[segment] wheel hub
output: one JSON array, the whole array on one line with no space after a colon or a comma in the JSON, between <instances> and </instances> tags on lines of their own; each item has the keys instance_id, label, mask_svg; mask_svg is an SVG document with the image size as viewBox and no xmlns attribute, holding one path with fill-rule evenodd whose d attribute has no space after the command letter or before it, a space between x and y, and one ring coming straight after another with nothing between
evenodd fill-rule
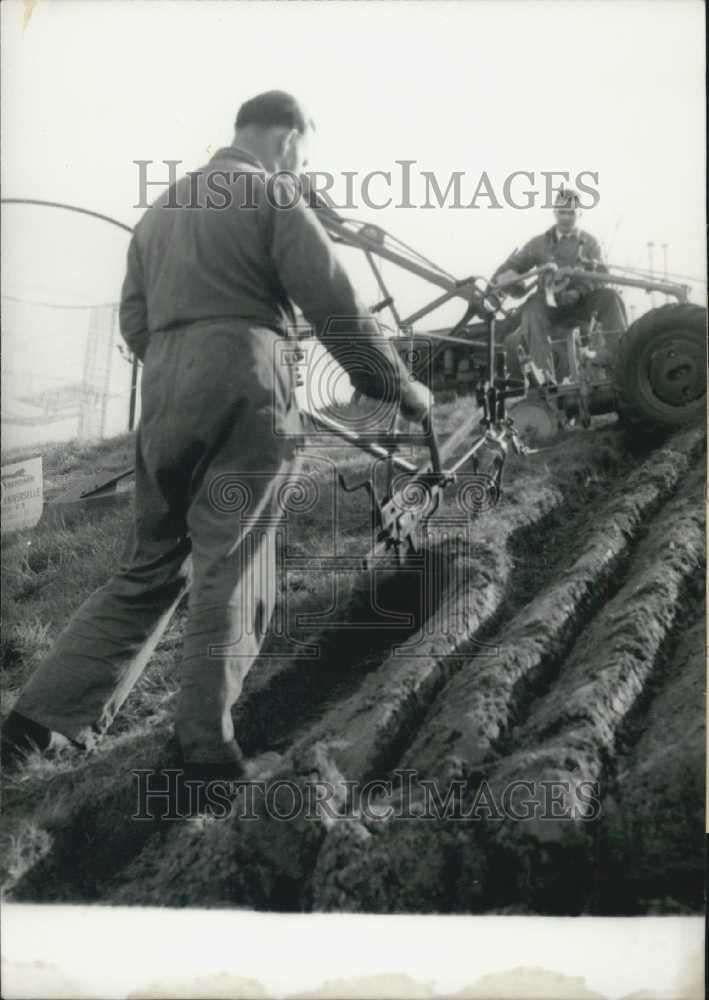
<instances>
[{"instance_id":1,"label":"wheel hub","mask_svg":"<svg viewBox=\"0 0 709 1000\"><path fill-rule=\"evenodd\" d=\"M696 339L678 333L671 336L655 349L648 360L648 379L655 395L666 404L677 406L684 406L699 398L705 390L704 374L705 368L705 358Z\"/></svg>"}]
</instances>

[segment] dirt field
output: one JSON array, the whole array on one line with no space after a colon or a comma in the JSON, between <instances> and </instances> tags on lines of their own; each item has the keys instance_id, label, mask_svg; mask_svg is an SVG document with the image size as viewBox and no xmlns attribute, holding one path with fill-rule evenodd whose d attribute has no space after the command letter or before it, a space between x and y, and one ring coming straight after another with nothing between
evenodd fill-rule
<instances>
[{"instance_id":1,"label":"dirt field","mask_svg":"<svg viewBox=\"0 0 709 1000\"><path fill-rule=\"evenodd\" d=\"M269 753L269 782L284 778L279 808L287 813L292 789L330 789L331 799L285 822L257 800L253 819L136 820L136 769L166 764L185 608L181 607L111 733L88 755L71 750L52 760L31 759L22 771L5 779L2 828L5 892L14 900L254 907L283 910L588 914L687 913L703 910L705 431L695 427L662 439L630 438L619 424L599 421L590 431L571 430L533 456L509 459L501 503L473 517L461 480L432 524L426 548L402 569L386 568L368 577L357 563L369 544L365 495L338 493L332 460L344 458L351 476L364 467L348 453L307 448L303 473L313 488L288 517L280 600L272 635L235 711L238 736L249 756ZM10 709L21 684L82 598L104 580L118 557L130 516L130 503L121 500L8 539L3 556L3 715ZM45 457L49 490L82 473L120 467L131 441L125 438L96 450L66 446ZM438 419L449 432L460 424L468 401L442 405Z\"/></svg>"}]
</instances>

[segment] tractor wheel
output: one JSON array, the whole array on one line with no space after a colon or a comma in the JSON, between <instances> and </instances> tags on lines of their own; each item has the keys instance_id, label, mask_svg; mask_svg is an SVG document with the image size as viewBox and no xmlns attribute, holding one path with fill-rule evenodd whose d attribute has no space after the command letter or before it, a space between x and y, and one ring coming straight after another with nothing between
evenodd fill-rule
<instances>
[{"instance_id":1,"label":"tractor wheel","mask_svg":"<svg viewBox=\"0 0 709 1000\"><path fill-rule=\"evenodd\" d=\"M629 327L621 336L616 363L616 377L619 395L619 411L622 417L633 423L640 423L659 428L673 428L689 423L703 414L706 400L707 344L707 309L695 304L683 303L668 305L651 310Z\"/></svg>"}]
</instances>

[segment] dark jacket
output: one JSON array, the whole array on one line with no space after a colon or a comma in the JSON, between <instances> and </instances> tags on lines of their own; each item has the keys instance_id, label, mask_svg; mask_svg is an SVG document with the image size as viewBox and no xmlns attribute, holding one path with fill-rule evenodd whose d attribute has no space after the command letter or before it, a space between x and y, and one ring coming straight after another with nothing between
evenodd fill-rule
<instances>
[{"instance_id":1,"label":"dark jacket","mask_svg":"<svg viewBox=\"0 0 709 1000\"><path fill-rule=\"evenodd\" d=\"M291 302L295 302L321 339L349 374L356 389L378 398L398 398L410 379L407 370L357 296L347 274L334 253L331 241L312 209L308 207L291 175L269 175L254 157L234 146L218 151L206 167L185 176L163 193L138 222L129 248L120 309L120 331L131 350L142 360L151 332L221 318L233 318L285 334L293 315Z\"/></svg>"},{"instance_id":2,"label":"dark jacket","mask_svg":"<svg viewBox=\"0 0 709 1000\"><path fill-rule=\"evenodd\" d=\"M555 261L560 267L581 267L607 271L598 241L589 233L580 230L562 239L557 237L556 225L528 241L522 248L514 251L495 272L492 281L502 272L511 269L521 274L536 266ZM575 279L568 287L577 289L584 294L596 287L593 283L585 282L581 279Z\"/></svg>"}]
</instances>

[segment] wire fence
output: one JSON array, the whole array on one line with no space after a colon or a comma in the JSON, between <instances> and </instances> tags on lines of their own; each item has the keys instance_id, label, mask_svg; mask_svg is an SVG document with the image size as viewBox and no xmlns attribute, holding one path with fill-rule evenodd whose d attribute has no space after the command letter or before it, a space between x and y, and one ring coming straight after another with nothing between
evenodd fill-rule
<instances>
[{"instance_id":1,"label":"wire fence","mask_svg":"<svg viewBox=\"0 0 709 1000\"><path fill-rule=\"evenodd\" d=\"M135 365L118 332L118 301L130 228L120 221L79 207L34 199L3 199L3 287L1 297L3 340L2 367L2 452L72 440L95 440L123 433L136 423L139 415Z\"/></svg>"},{"instance_id":2,"label":"wire fence","mask_svg":"<svg viewBox=\"0 0 709 1000\"><path fill-rule=\"evenodd\" d=\"M139 415L139 399L135 403L131 420L131 394L134 368L133 361L121 344L118 328L118 307L115 303L76 307L19 301L17 297L3 296L2 450L70 439L94 440L122 433L130 428Z\"/></svg>"}]
</instances>

